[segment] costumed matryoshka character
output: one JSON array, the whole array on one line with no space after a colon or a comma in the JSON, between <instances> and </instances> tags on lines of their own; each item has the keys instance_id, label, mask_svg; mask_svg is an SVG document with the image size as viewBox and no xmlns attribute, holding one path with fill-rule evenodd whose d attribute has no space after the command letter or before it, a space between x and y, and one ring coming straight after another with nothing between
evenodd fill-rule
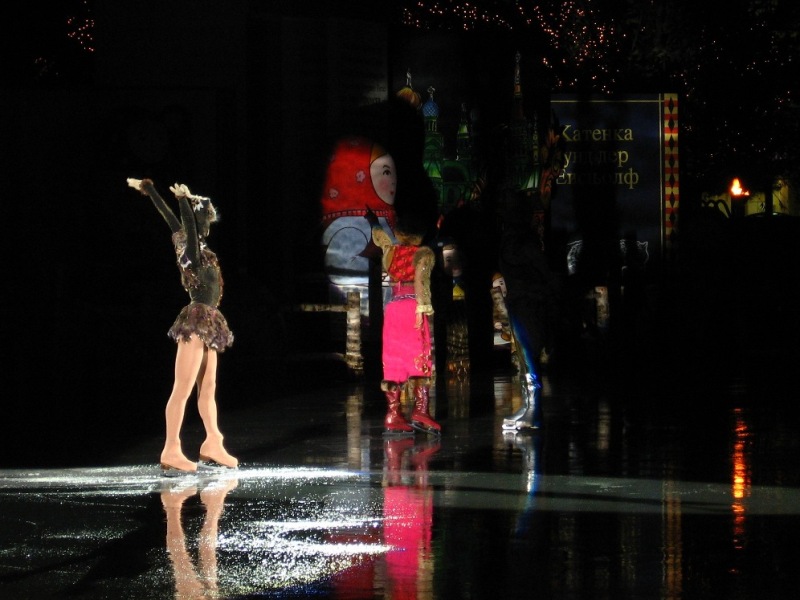
<instances>
[{"instance_id":1,"label":"costumed matryoshka character","mask_svg":"<svg viewBox=\"0 0 800 600\"><path fill-rule=\"evenodd\" d=\"M161 468L166 476L197 471L198 465L186 457L182 449L180 434L187 402L193 387L197 387L198 409L205 429L206 437L199 450L199 459L202 467L236 468L239 461L227 452L223 445L223 436L218 426L216 395L217 356L232 345L234 338L225 318L218 308L223 294L223 280L217 255L205 244L212 224L218 220L217 211L209 198L192 194L186 185L176 184L170 188L178 201L180 221L155 189L152 180L128 178L127 184L149 198L170 227L183 286L189 295L190 303L183 308L168 333L177 343L174 385L165 409L166 437L160 460Z\"/></svg>"},{"instance_id":2,"label":"costumed matryoshka character","mask_svg":"<svg viewBox=\"0 0 800 600\"><path fill-rule=\"evenodd\" d=\"M396 243L392 241L371 210L364 216L372 228L373 242L382 250L382 266L392 282L391 299L385 304L382 343L383 380L380 386L385 393L388 406L383 428L386 434L409 434L416 430L438 435L441 429L440 425L432 419L429 411L432 362L431 325L429 321L433 314L431 295L431 272L435 262L435 254L431 248L421 245L425 232L424 226L407 217L399 219L395 227ZM412 387L414 400L410 423L401 412L401 389L407 383Z\"/></svg>"},{"instance_id":3,"label":"costumed matryoshka character","mask_svg":"<svg viewBox=\"0 0 800 600\"><path fill-rule=\"evenodd\" d=\"M324 266L329 279L334 285L367 285L369 276L369 253L372 235L369 223L364 219L367 209L374 213L380 225L391 234L395 219L394 205L397 180L396 167L392 156L382 147L363 137L347 137L338 142L331 157L321 198L323 230L322 243L325 247Z\"/></svg>"}]
</instances>

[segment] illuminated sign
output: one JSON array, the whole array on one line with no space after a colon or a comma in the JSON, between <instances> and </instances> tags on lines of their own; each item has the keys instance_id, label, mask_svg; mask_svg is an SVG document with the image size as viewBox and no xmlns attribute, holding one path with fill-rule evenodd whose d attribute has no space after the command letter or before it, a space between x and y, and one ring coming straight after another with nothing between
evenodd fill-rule
<instances>
[{"instance_id":1,"label":"illuminated sign","mask_svg":"<svg viewBox=\"0 0 800 600\"><path fill-rule=\"evenodd\" d=\"M675 230L679 197L677 96L672 94L649 94L612 98L554 95L550 104L559 121L564 147L565 167L556 182L557 190L551 205L551 227L556 239L565 240L568 255L573 257L589 248L589 241L603 247L603 252L618 244L623 256L637 255L639 261L650 264L659 260L668 253ZM574 260L569 269L578 268Z\"/></svg>"}]
</instances>

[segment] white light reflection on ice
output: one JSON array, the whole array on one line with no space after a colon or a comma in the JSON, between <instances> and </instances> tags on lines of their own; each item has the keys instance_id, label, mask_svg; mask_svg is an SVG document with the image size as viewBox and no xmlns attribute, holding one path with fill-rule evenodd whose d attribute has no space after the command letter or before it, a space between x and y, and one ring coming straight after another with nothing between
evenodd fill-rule
<instances>
[{"instance_id":1,"label":"white light reflection on ice","mask_svg":"<svg viewBox=\"0 0 800 600\"><path fill-rule=\"evenodd\" d=\"M368 476L344 472L286 469L279 478L272 469L270 478L250 479L240 493L238 501L246 505L246 510L238 511L236 502L231 505L232 517L216 539L216 551L219 556L218 586L229 594L281 589L314 584L378 555L384 554L389 548L382 542L382 516L379 490L372 485Z\"/></svg>"},{"instance_id":2,"label":"white light reflection on ice","mask_svg":"<svg viewBox=\"0 0 800 600\"><path fill-rule=\"evenodd\" d=\"M661 512L663 480L563 475L541 475L540 480L538 510L609 510L613 512ZM0 470L0 493L84 492L94 494L134 495L153 492L164 479L155 465L135 465L126 467L37 470ZM495 509L514 508L516 500L501 492L521 489L518 477L512 474L471 472L429 472L430 484L439 490L434 497L439 505ZM222 478L230 476L250 483L244 490L237 490L237 495L247 494L247 488L280 485L336 486L336 493L341 497L359 492L359 487L340 484L359 481L370 487L369 479L380 474L301 467L241 468L233 472L194 476L200 481L207 477ZM696 512L730 510L731 487L723 484L673 481L671 485L675 494L679 494L687 505L684 509ZM748 509L751 514L797 514L800 503L800 488L754 486L749 487Z\"/></svg>"},{"instance_id":3,"label":"white light reflection on ice","mask_svg":"<svg viewBox=\"0 0 800 600\"><path fill-rule=\"evenodd\" d=\"M23 491L34 489L43 489L56 488L60 491L66 491L71 489L104 488L126 489L128 493L139 493L161 483L164 479L159 469L152 465L134 465L123 467L28 470L10 470L0 471L0 491L15 489ZM214 478L305 480L321 483L323 479L338 480L352 478L358 476L352 472L299 467L295 468L273 468L243 469L228 471L198 471L197 474L184 476L179 478L188 481L193 479Z\"/></svg>"},{"instance_id":4,"label":"white light reflection on ice","mask_svg":"<svg viewBox=\"0 0 800 600\"><path fill-rule=\"evenodd\" d=\"M166 550L176 587L197 583L189 576L200 571L213 574L214 586L227 596L316 584L389 550L382 540L382 495L373 475L348 471L301 467L255 468L242 467L235 471L205 472L186 477L164 478L154 465L136 465L127 467L0 471L0 496L35 496L41 504L54 503L64 508L72 499L81 498L80 506L93 511L92 504L84 502L83 497L93 499L140 496L143 501L110 506L106 499L95 505L101 514L113 520L114 526L107 527L94 520L94 526L76 528L73 524L39 522L51 540L78 540L90 544L118 538L133 530L127 511L140 509L153 493L161 495L168 529ZM190 502L192 508L182 513L183 501ZM214 567L199 569L196 560ZM215 488L221 488L220 494L214 495ZM201 535L194 534L202 526Z\"/></svg>"}]
</instances>

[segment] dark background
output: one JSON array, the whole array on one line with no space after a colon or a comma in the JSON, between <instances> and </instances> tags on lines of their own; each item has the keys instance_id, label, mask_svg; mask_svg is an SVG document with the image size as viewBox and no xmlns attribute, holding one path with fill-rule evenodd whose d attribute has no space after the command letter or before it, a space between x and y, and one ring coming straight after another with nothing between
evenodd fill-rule
<instances>
[{"instance_id":1,"label":"dark background","mask_svg":"<svg viewBox=\"0 0 800 600\"><path fill-rule=\"evenodd\" d=\"M370 106L354 106L359 80L351 59L332 60L329 55L342 49L363 54L364 86L373 85L366 63L377 60L386 86L393 80L388 57L394 40L387 9L369 2L180 2L92 3L93 53L62 44L65 17L45 3L28 3L19 14L0 108L5 219L4 254L10 260L3 292L6 394L6 437L0 461L10 466L41 466L112 460L121 439L160 430L172 380L175 347L165 332L188 297L180 285L168 229L148 199L127 187L126 177L151 177L167 199L169 184L178 181L215 200L222 217L208 241L221 259L226 285L222 307L236 335L236 345L220 358L218 396L224 420L225 409L281 399L290 390L342 381L343 369L329 365L301 365L287 360L293 352L330 350L328 332L340 324L310 319L300 323L287 308L299 301L326 301L319 242L319 197L328 151L342 133L363 133L394 149L400 168L420 169L422 130L394 101ZM366 331L367 376L374 376L380 358L374 335ZM331 70L341 64L351 70L346 76ZM190 406L186 420L197 420Z\"/></svg>"},{"instance_id":2,"label":"dark background","mask_svg":"<svg viewBox=\"0 0 800 600\"><path fill-rule=\"evenodd\" d=\"M442 109L441 130L452 128L463 100L479 106L487 130L504 123L509 113L515 38L487 31L471 36L399 28L393 2L178 2L94 3L91 15L95 22L92 53L54 43L65 16L36 1L20 6L11 23L0 108L4 277L2 294L3 330L4 424L8 431L0 460L5 466L41 466L112 461L120 439L160 431L163 407L171 387L174 346L165 333L187 296L180 286L168 229L147 199L127 187L126 177L151 177L165 195L176 180L215 200L223 217L209 241L220 257L227 283L222 308L236 333L236 345L220 359L218 397L222 413L233 407L277 400L296 386L325 385L341 372L287 365L287 355L307 344L307 334L285 312L287 305L320 296L318 197L329 146L340 133L365 133L393 149L401 178L419 168L421 133L418 122L393 101L367 107L351 105L353 75L334 72L328 54L340 44L363 49L365 56L384 53L389 99L404 82L409 67L419 92L434 84ZM616 347L625 359L637 359L622 371L687 383L757 365L766 379L789 378L798 333L796 245L798 231L794 219L725 222L716 215L694 214L688 201L681 257L650 294L646 309L623 328ZM543 80L524 74L529 109L540 111L548 92ZM467 218L461 229L474 261L480 257L481 223ZM379 353L369 332L366 341L368 377L375 377ZM397 203L414 203L417 190L408 184ZM579 339L570 368L589 356ZM341 37L365 29L378 32L377 38Z\"/></svg>"}]
</instances>

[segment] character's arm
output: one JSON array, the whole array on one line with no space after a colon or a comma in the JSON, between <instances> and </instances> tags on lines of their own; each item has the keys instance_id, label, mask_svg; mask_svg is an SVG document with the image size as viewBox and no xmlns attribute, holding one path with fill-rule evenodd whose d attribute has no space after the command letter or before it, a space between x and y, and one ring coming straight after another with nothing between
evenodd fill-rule
<instances>
[{"instance_id":1,"label":"character's arm","mask_svg":"<svg viewBox=\"0 0 800 600\"><path fill-rule=\"evenodd\" d=\"M394 244L391 238L380 224L377 217L371 209L367 208L367 212L365 217L369 222L371 226L372 236L372 242L381 249L382 255L382 267L387 272L391 264L394 253Z\"/></svg>"},{"instance_id":2,"label":"character's arm","mask_svg":"<svg viewBox=\"0 0 800 600\"><path fill-rule=\"evenodd\" d=\"M364 217L369 223L371 228L373 241L382 251L385 256L387 252L393 245L391 238L382 227L376 214L367 206Z\"/></svg>"},{"instance_id":3,"label":"character's arm","mask_svg":"<svg viewBox=\"0 0 800 600\"><path fill-rule=\"evenodd\" d=\"M174 234L181 229L181 224L155 188L151 179L141 179L128 178L126 183L131 187L150 197L155 207L165 220L169 226Z\"/></svg>"},{"instance_id":4,"label":"character's arm","mask_svg":"<svg viewBox=\"0 0 800 600\"><path fill-rule=\"evenodd\" d=\"M434 312L431 299L431 271L435 262L435 257L433 251L425 246L421 246L414 256L414 266L415 270L414 285L417 302L416 312L417 316L416 321L416 327L421 327L423 315L431 316Z\"/></svg>"},{"instance_id":5,"label":"character's arm","mask_svg":"<svg viewBox=\"0 0 800 600\"><path fill-rule=\"evenodd\" d=\"M169 188L178 199L182 225L186 235L186 256L193 265L200 265L200 252L199 239L196 222L193 209L190 203L191 193L186 185L177 183Z\"/></svg>"}]
</instances>

